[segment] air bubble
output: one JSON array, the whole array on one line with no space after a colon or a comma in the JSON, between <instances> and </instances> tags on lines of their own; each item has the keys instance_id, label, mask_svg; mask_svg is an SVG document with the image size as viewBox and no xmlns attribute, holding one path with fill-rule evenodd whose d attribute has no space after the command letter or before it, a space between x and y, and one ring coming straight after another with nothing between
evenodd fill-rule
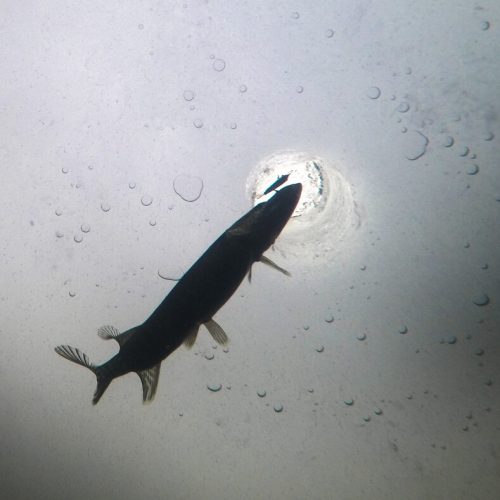
<instances>
[{"instance_id":1,"label":"air bubble","mask_svg":"<svg viewBox=\"0 0 500 500\"><path fill-rule=\"evenodd\" d=\"M486 31L490 28L490 24L489 21L485 21L487 20L483 21L482 21L480 25L481 26L481 30Z\"/></svg>"},{"instance_id":2,"label":"air bubble","mask_svg":"<svg viewBox=\"0 0 500 500\"><path fill-rule=\"evenodd\" d=\"M292 18L295 19L299 19L300 17L300 13L298 12L293 12L291 15Z\"/></svg>"},{"instance_id":3,"label":"air bubble","mask_svg":"<svg viewBox=\"0 0 500 500\"><path fill-rule=\"evenodd\" d=\"M149 225L153 227L155 227L157 223L158 222L154 219L152 219L149 221Z\"/></svg>"},{"instance_id":4,"label":"air bubble","mask_svg":"<svg viewBox=\"0 0 500 500\"><path fill-rule=\"evenodd\" d=\"M428 143L428 138L418 131L413 131L405 135L406 147L407 151L406 156L407 159L412 161L416 160L424 155L426 151Z\"/></svg>"},{"instance_id":5,"label":"air bubble","mask_svg":"<svg viewBox=\"0 0 500 500\"><path fill-rule=\"evenodd\" d=\"M194 127L199 129L203 127L203 121L200 119L195 119L193 122Z\"/></svg>"},{"instance_id":6,"label":"air bubble","mask_svg":"<svg viewBox=\"0 0 500 500\"><path fill-rule=\"evenodd\" d=\"M322 345L318 346L314 349L319 353L322 353L324 350L324 346Z\"/></svg>"},{"instance_id":7,"label":"air bubble","mask_svg":"<svg viewBox=\"0 0 500 500\"><path fill-rule=\"evenodd\" d=\"M377 407L376 406L373 410L374 414L379 415L380 415L384 412L383 411L381 408Z\"/></svg>"},{"instance_id":8,"label":"air bubble","mask_svg":"<svg viewBox=\"0 0 500 500\"><path fill-rule=\"evenodd\" d=\"M260 398L264 398L266 395L267 394L265 390L257 390L257 394Z\"/></svg>"},{"instance_id":9,"label":"air bubble","mask_svg":"<svg viewBox=\"0 0 500 500\"><path fill-rule=\"evenodd\" d=\"M183 96L184 100L188 101L188 102L193 100L195 96L194 92L190 90L186 90L185 92L184 90Z\"/></svg>"},{"instance_id":10,"label":"air bubble","mask_svg":"<svg viewBox=\"0 0 500 500\"><path fill-rule=\"evenodd\" d=\"M408 329L406 325L402 325L398 330L400 334L406 334L408 331Z\"/></svg>"},{"instance_id":11,"label":"air bubble","mask_svg":"<svg viewBox=\"0 0 500 500\"><path fill-rule=\"evenodd\" d=\"M350 398L344 400L344 404L348 406L352 406L354 404L354 400Z\"/></svg>"},{"instance_id":12,"label":"air bubble","mask_svg":"<svg viewBox=\"0 0 500 500\"><path fill-rule=\"evenodd\" d=\"M79 234L78 234L73 237L75 238L73 238L76 243L81 243L83 240L83 236Z\"/></svg>"},{"instance_id":13,"label":"air bubble","mask_svg":"<svg viewBox=\"0 0 500 500\"><path fill-rule=\"evenodd\" d=\"M333 315L330 314L325 317L325 322L327 323L331 323L335 320L334 319Z\"/></svg>"},{"instance_id":14,"label":"air bubble","mask_svg":"<svg viewBox=\"0 0 500 500\"><path fill-rule=\"evenodd\" d=\"M296 87L296 92L300 94L301 93L303 93L304 89L304 87L300 85Z\"/></svg>"},{"instance_id":15,"label":"air bubble","mask_svg":"<svg viewBox=\"0 0 500 500\"><path fill-rule=\"evenodd\" d=\"M144 206L149 206L152 204L153 200L153 198L152 197L148 195L145 195L141 197L141 204Z\"/></svg>"},{"instance_id":16,"label":"air bubble","mask_svg":"<svg viewBox=\"0 0 500 500\"><path fill-rule=\"evenodd\" d=\"M217 392L221 390L222 386L222 384L218 383L220 384L208 384L207 387L211 392Z\"/></svg>"},{"instance_id":17,"label":"air bubble","mask_svg":"<svg viewBox=\"0 0 500 500\"><path fill-rule=\"evenodd\" d=\"M334 35L334 30L332 29L327 29L325 33L325 36L328 38L332 38Z\"/></svg>"},{"instance_id":18,"label":"air bubble","mask_svg":"<svg viewBox=\"0 0 500 500\"><path fill-rule=\"evenodd\" d=\"M463 157L467 156L469 154L470 150L466 145L459 150L458 154Z\"/></svg>"},{"instance_id":19,"label":"air bubble","mask_svg":"<svg viewBox=\"0 0 500 500\"><path fill-rule=\"evenodd\" d=\"M55 234L57 238L61 238L65 235L62 232L58 231L57 230Z\"/></svg>"},{"instance_id":20,"label":"air bubble","mask_svg":"<svg viewBox=\"0 0 500 500\"><path fill-rule=\"evenodd\" d=\"M101 203L101 207L102 211L107 212L109 212L111 208L109 204L105 203Z\"/></svg>"},{"instance_id":21,"label":"air bubble","mask_svg":"<svg viewBox=\"0 0 500 500\"><path fill-rule=\"evenodd\" d=\"M135 189L136 185L136 183L134 182L130 182L128 185L128 186L131 190L134 189Z\"/></svg>"},{"instance_id":22,"label":"air bubble","mask_svg":"<svg viewBox=\"0 0 500 500\"><path fill-rule=\"evenodd\" d=\"M69 171L70 170L66 167L62 167L61 171L63 174L67 174Z\"/></svg>"},{"instance_id":23,"label":"air bubble","mask_svg":"<svg viewBox=\"0 0 500 500\"><path fill-rule=\"evenodd\" d=\"M405 113L409 111L410 107L409 103L405 101L400 103L397 108L397 111L401 113Z\"/></svg>"},{"instance_id":24,"label":"air bubble","mask_svg":"<svg viewBox=\"0 0 500 500\"><path fill-rule=\"evenodd\" d=\"M201 195L203 188L203 180L198 177L192 177L184 174L180 174L174 179L173 186L175 193L179 196L185 201L189 202L193 202L199 199Z\"/></svg>"},{"instance_id":25,"label":"air bubble","mask_svg":"<svg viewBox=\"0 0 500 500\"><path fill-rule=\"evenodd\" d=\"M473 164L466 167L466 171L467 175L476 175L479 171L479 167L477 164Z\"/></svg>"},{"instance_id":26,"label":"air bubble","mask_svg":"<svg viewBox=\"0 0 500 500\"><path fill-rule=\"evenodd\" d=\"M490 300L487 294L483 292L481 292L476 294L472 297L472 301L475 305L480 306L484 306L488 304Z\"/></svg>"},{"instance_id":27,"label":"air bubble","mask_svg":"<svg viewBox=\"0 0 500 500\"><path fill-rule=\"evenodd\" d=\"M157 272L159 277L165 280L174 281L178 281L181 279L179 278L173 277L173 275L172 274L162 270L158 270Z\"/></svg>"},{"instance_id":28,"label":"air bubble","mask_svg":"<svg viewBox=\"0 0 500 500\"><path fill-rule=\"evenodd\" d=\"M494 134L490 131L484 134L483 139L486 141L490 141L494 138Z\"/></svg>"},{"instance_id":29,"label":"air bubble","mask_svg":"<svg viewBox=\"0 0 500 500\"><path fill-rule=\"evenodd\" d=\"M247 92L247 86L243 84L241 85L240 85L239 89L240 93L244 93Z\"/></svg>"},{"instance_id":30,"label":"air bubble","mask_svg":"<svg viewBox=\"0 0 500 500\"><path fill-rule=\"evenodd\" d=\"M362 334L358 334L356 337L357 340L362 341L366 340L367 337L365 333L360 333Z\"/></svg>"},{"instance_id":31,"label":"air bubble","mask_svg":"<svg viewBox=\"0 0 500 500\"><path fill-rule=\"evenodd\" d=\"M453 335L446 338L446 343L450 344L451 345L455 344L457 341L457 340L456 336L453 336Z\"/></svg>"},{"instance_id":32,"label":"air bubble","mask_svg":"<svg viewBox=\"0 0 500 500\"><path fill-rule=\"evenodd\" d=\"M234 130L237 128L237 124L234 122L233 121L230 125L230 127L233 131Z\"/></svg>"},{"instance_id":33,"label":"air bubble","mask_svg":"<svg viewBox=\"0 0 500 500\"><path fill-rule=\"evenodd\" d=\"M215 59L213 63L213 69L218 72L220 72L224 70L226 66L226 64L224 60L222 59Z\"/></svg>"},{"instance_id":34,"label":"air bubble","mask_svg":"<svg viewBox=\"0 0 500 500\"><path fill-rule=\"evenodd\" d=\"M76 293L74 291L70 290L68 293L71 298L72 296L72 298L76 296Z\"/></svg>"},{"instance_id":35,"label":"air bubble","mask_svg":"<svg viewBox=\"0 0 500 500\"><path fill-rule=\"evenodd\" d=\"M377 99L380 97L381 93L381 91L379 87L373 86L369 88L366 93L366 96L371 99Z\"/></svg>"},{"instance_id":36,"label":"air bubble","mask_svg":"<svg viewBox=\"0 0 500 500\"><path fill-rule=\"evenodd\" d=\"M85 223L84 222L81 226L81 231L84 233L88 233L90 230L90 225Z\"/></svg>"},{"instance_id":37,"label":"air bubble","mask_svg":"<svg viewBox=\"0 0 500 500\"><path fill-rule=\"evenodd\" d=\"M209 360L213 360L214 358L214 354L211 352L209 352L204 355L205 359Z\"/></svg>"},{"instance_id":38,"label":"air bubble","mask_svg":"<svg viewBox=\"0 0 500 500\"><path fill-rule=\"evenodd\" d=\"M274 411L277 413L281 413L283 410L283 405L281 404L275 404L273 407Z\"/></svg>"},{"instance_id":39,"label":"air bubble","mask_svg":"<svg viewBox=\"0 0 500 500\"><path fill-rule=\"evenodd\" d=\"M442 145L445 147L449 147L453 146L454 142L454 138L450 136L447 136L443 138L443 140Z\"/></svg>"}]
</instances>

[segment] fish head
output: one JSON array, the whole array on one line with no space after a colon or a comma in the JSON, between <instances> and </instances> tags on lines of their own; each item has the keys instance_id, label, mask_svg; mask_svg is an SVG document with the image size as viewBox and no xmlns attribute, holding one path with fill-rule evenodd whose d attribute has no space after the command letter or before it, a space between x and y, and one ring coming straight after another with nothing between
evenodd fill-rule
<instances>
[{"instance_id":1,"label":"fish head","mask_svg":"<svg viewBox=\"0 0 500 500\"><path fill-rule=\"evenodd\" d=\"M300 198L302 190L302 184L296 183L287 186L278 191L267 201L257 205L228 229L227 233L228 237L233 239L239 243L247 245L254 255L258 258L272 245L285 226L295 209Z\"/></svg>"}]
</instances>

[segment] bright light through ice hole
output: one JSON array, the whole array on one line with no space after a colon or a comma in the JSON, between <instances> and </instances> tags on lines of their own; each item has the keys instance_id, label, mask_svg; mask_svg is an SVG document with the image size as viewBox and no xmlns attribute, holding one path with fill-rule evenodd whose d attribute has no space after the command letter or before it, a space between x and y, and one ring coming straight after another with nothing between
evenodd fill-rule
<instances>
[{"instance_id":1,"label":"bright light through ice hole","mask_svg":"<svg viewBox=\"0 0 500 500\"><path fill-rule=\"evenodd\" d=\"M312 254L315 260L319 257L327 258L334 247L345 237L349 230L358 227L360 222L350 185L339 170L336 163L306 152L283 151L271 155L259 162L249 174L246 185L247 193L254 206L267 200L275 194L274 190L267 194L263 193L282 176L289 175L285 182L276 188L278 190L288 185L300 182L303 187L301 197L291 219L285 228L279 241L294 253Z\"/></svg>"}]
</instances>

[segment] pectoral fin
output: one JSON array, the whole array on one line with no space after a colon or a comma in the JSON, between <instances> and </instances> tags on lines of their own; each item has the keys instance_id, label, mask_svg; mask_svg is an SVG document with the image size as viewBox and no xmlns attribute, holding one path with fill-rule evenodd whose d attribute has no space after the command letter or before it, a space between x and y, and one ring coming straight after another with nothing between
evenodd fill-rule
<instances>
[{"instance_id":1,"label":"pectoral fin","mask_svg":"<svg viewBox=\"0 0 500 500\"><path fill-rule=\"evenodd\" d=\"M194 326L191 330L184 341L184 345L189 349L193 346L196 340L199 328L199 325Z\"/></svg>"},{"instance_id":2,"label":"pectoral fin","mask_svg":"<svg viewBox=\"0 0 500 500\"><path fill-rule=\"evenodd\" d=\"M213 338L218 344L225 345L229 342L229 340L226 334L220 325L215 321L215 320L211 319L204 324Z\"/></svg>"},{"instance_id":3,"label":"pectoral fin","mask_svg":"<svg viewBox=\"0 0 500 500\"><path fill-rule=\"evenodd\" d=\"M262 255L259 261L281 272L287 276L291 276L291 274L286 270L282 268L272 261L267 257L263 255Z\"/></svg>"},{"instance_id":4,"label":"pectoral fin","mask_svg":"<svg viewBox=\"0 0 500 500\"><path fill-rule=\"evenodd\" d=\"M131 334L132 334L133 330L129 330L123 333L121 333L114 327L110 325L106 325L98 328L98 336L105 340L113 339L117 341L120 347L127 341Z\"/></svg>"},{"instance_id":5,"label":"pectoral fin","mask_svg":"<svg viewBox=\"0 0 500 500\"><path fill-rule=\"evenodd\" d=\"M154 398L157 388L159 378L161 363L159 363L152 368L138 372L136 372L141 380L143 391L143 403L151 402Z\"/></svg>"}]
</instances>

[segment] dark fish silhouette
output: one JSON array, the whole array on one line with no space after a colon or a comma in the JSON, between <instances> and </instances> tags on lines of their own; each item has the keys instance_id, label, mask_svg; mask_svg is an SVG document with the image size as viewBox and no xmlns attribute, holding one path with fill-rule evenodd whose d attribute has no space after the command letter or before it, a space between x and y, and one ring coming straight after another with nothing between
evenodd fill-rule
<instances>
[{"instance_id":1,"label":"dark fish silhouette","mask_svg":"<svg viewBox=\"0 0 500 500\"><path fill-rule=\"evenodd\" d=\"M221 235L190 268L146 321L142 324L122 333L111 326L100 327L97 334L104 339L115 339L121 348L113 358L99 366L92 364L87 356L77 349L66 345L56 347L55 351L67 359L90 369L97 376L97 387L92 401L95 405L113 379L133 371L139 375L143 389L143 402L153 401L157 387L161 362L183 343L190 347L194 344L200 325L205 325L217 343L226 344L228 339L223 329L212 318L237 289L254 262L261 261L287 273L262 255L274 242L291 216L301 195L302 185L298 183L283 188L267 201L254 207Z\"/></svg>"},{"instance_id":2,"label":"dark fish silhouette","mask_svg":"<svg viewBox=\"0 0 500 500\"><path fill-rule=\"evenodd\" d=\"M271 184L264 192L263 195L265 195L276 189L287 181L290 174L286 174L278 177L278 179Z\"/></svg>"}]
</instances>

